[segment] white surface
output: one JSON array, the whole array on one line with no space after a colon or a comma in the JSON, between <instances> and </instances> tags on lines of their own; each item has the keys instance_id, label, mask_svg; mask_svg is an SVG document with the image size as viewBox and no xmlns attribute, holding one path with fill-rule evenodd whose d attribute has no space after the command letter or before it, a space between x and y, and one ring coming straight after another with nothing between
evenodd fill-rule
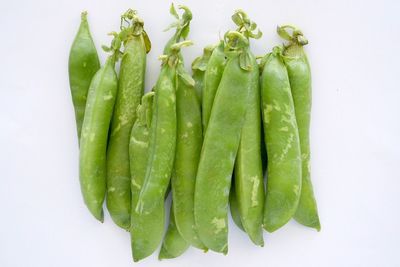
<instances>
[{"instance_id":1,"label":"white surface","mask_svg":"<svg viewBox=\"0 0 400 267\"><path fill-rule=\"evenodd\" d=\"M301 28L311 43L306 47L313 70L312 152L312 174L323 230L319 233L292 222L274 234L265 234L265 248L255 247L231 222L229 237L229 256L224 256L191 249L177 259L158 262L155 254L136 266L275 266L400 266L399 250L400 238L400 172L400 125L399 52L400 1L294 1L286 0L274 1L192 0L183 2L191 8L194 14L190 36L196 45L185 49L186 62L190 62L206 44L215 43L226 30L233 27L230 17L234 9L242 7L258 24L264 33L263 39L251 42L255 54L263 55L280 41L275 32L276 24L292 22ZM89 23L97 46L110 43L106 33L118 28L120 14L129 7L138 8L154 47L148 57L147 90L155 83L159 70L158 56L171 33L162 31L173 19L168 13L170 1L110 1L46 0L30 1L0 1L1 61L0 66L0 120L1 124L0 139L0 267L105 266L133 266L130 253L129 235L114 225L107 213L104 224L100 224L92 218L82 201L78 180L78 150L75 125L67 74L67 62L69 49L79 24L80 10L89 10Z\"/></svg>"}]
</instances>

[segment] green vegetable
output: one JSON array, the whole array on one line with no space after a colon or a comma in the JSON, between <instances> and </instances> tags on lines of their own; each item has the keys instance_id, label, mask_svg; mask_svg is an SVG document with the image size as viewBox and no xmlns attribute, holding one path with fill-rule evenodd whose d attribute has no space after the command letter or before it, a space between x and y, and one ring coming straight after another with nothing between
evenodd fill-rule
<instances>
[{"instance_id":1,"label":"green vegetable","mask_svg":"<svg viewBox=\"0 0 400 267\"><path fill-rule=\"evenodd\" d=\"M201 103L202 99L202 95L204 86L204 77L206 68L212 53L215 47L211 45L210 46L206 46L203 51L203 55L198 57L193 61L192 66L192 76L195 81L195 85L194 86L198 99Z\"/></svg>"},{"instance_id":2,"label":"green vegetable","mask_svg":"<svg viewBox=\"0 0 400 267\"><path fill-rule=\"evenodd\" d=\"M188 248L189 247L189 243L181 236L176 226L175 222L174 211L173 206L171 206L170 217L168 229L163 242L159 255L159 260L166 259L170 259L175 258L179 256L185 252ZM170 204L173 205L173 203Z\"/></svg>"},{"instance_id":3,"label":"green vegetable","mask_svg":"<svg viewBox=\"0 0 400 267\"><path fill-rule=\"evenodd\" d=\"M118 35L114 33L114 37L111 48L106 48L113 54L108 57L104 66L97 71L90 85L83 124L82 127L80 150L80 159L79 163L81 188L85 203L91 212L98 220L103 221L103 211L102 207L105 195L106 187L106 152L109 127L112 115L117 91L118 83L117 75L115 71L115 64L119 54L120 42Z\"/></svg>"},{"instance_id":4,"label":"green vegetable","mask_svg":"<svg viewBox=\"0 0 400 267\"><path fill-rule=\"evenodd\" d=\"M240 135L248 104L248 98L252 80L249 61L248 40L238 32L229 31L225 36L227 52L229 57L220 83L215 98L211 115L204 139L197 175L195 191L195 219L200 239L209 249L226 254L228 250L227 235L228 231L227 218L228 204L231 179L234 163L240 140Z\"/></svg>"},{"instance_id":5,"label":"green vegetable","mask_svg":"<svg viewBox=\"0 0 400 267\"><path fill-rule=\"evenodd\" d=\"M132 255L135 262L140 260L152 254L158 247L163 237L165 217L165 210L163 202L159 203L152 212L144 214L137 213L134 208L137 204L140 190L143 186L148 158L149 138L149 131L151 123L152 112L154 92L149 92L142 97L142 104L138 106L137 113L137 120L133 126L130 138L129 151L130 160L131 182L132 199L131 222L130 228Z\"/></svg>"},{"instance_id":6,"label":"green vegetable","mask_svg":"<svg viewBox=\"0 0 400 267\"><path fill-rule=\"evenodd\" d=\"M68 66L70 87L71 91L75 114L78 135L78 139L80 139L82 125L84 117L87 96L90 84L93 77L100 67L100 64L97 52L91 36L87 19L87 12L82 12L81 17L81 23L77 34L72 45L69 56Z\"/></svg>"},{"instance_id":7,"label":"green vegetable","mask_svg":"<svg viewBox=\"0 0 400 267\"><path fill-rule=\"evenodd\" d=\"M183 64L179 64L178 71L177 90L176 95L177 101L176 105L177 109L177 138L175 160L174 169L171 181L173 202L173 208L175 215L175 222L179 232L186 241L196 247L207 251L207 249L198 238L194 218L194 195L196 176L198 165L202 144L202 136L201 117L200 102L198 101L194 87L194 81L184 68Z\"/></svg>"},{"instance_id":8,"label":"green vegetable","mask_svg":"<svg viewBox=\"0 0 400 267\"><path fill-rule=\"evenodd\" d=\"M224 51L224 41L221 40L219 44L214 48L206 67L204 75L204 81L202 97L202 114L203 132L205 133L210 118L215 96L221 80L224 70L226 62L226 59Z\"/></svg>"},{"instance_id":9,"label":"green vegetable","mask_svg":"<svg viewBox=\"0 0 400 267\"><path fill-rule=\"evenodd\" d=\"M300 146L299 137L295 114L294 105L291 92L288 74L282 58L282 47L275 47L272 52L263 59L264 63L261 82L262 106L266 146L268 155L267 180L267 189L265 202L264 219L264 227L267 231L272 232L280 228L290 220L296 211L299 200L301 189L301 167Z\"/></svg>"},{"instance_id":10,"label":"green vegetable","mask_svg":"<svg viewBox=\"0 0 400 267\"><path fill-rule=\"evenodd\" d=\"M148 53L150 48L150 42L143 28L143 21L137 16L136 11L129 9L121 18L122 23L127 22L127 26L121 24L121 35L124 35L124 50L121 61L120 68L118 91L111 125L109 142L107 152L107 207L114 222L119 226L125 229L129 229L130 223L131 197L130 185L129 154L129 147L130 133L133 125L136 119L136 109L139 104L144 91L144 86L146 63L146 53Z\"/></svg>"},{"instance_id":11,"label":"green vegetable","mask_svg":"<svg viewBox=\"0 0 400 267\"><path fill-rule=\"evenodd\" d=\"M161 71L155 89L155 95L152 122L150 132L149 156L144 184L140 192L138 203L135 210L140 213L151 213L158 204L164 201L164 197L169 184L175 155L176 141L176 87L176 68L180 61L179 57L179 53L182 46L190 45L191 41L185 41L174 45L170 47L171 53L163 57L163 62Z\"/></svg>"},{"instance_id":12,"label":"green vegetable","mask_svg":"<svg viewBox=\"0 0 400 267\"><path fill-rule=\"evenodd\" d=\"M294 218L300 223L306 226L314 228L319 232L321 228L318 213L317 206L313 191L313 188L310 176L310 147L309 134L311 106L311 73L308 60L303 48L308 42L304 37L301 31L290 25L286 25L278 28L278 32L281 37L289 41L283 52L283 59L287 69L295 108L297 123L299 131L302 165L302 186L300 200ZM292 35L290 35L287 29L292 30Z\"/></svg>"},{"instance_id":13,"label":"green vegetable","mask_svg":"<svg viewBox=\"0 0 400 267\"><path fill-rule=\"evenodd\" d=\"M253 54L249 52L251 71L252 76L251 79L249 101L244 124L241 133L240 143L235 164L235 191L242 224L245 231L249 236L253 243L260 246L264 246L263 237L262 226L264 202L264 187L261 154L261 131L260 96L259 73L258 65ZM249 38L257 38L261 37L261 31L254 35L251 31L256 29L256 25L248 17L242 10L237 10L232 17L239 27L239 31Z\"/></svg>"}]
</instances>

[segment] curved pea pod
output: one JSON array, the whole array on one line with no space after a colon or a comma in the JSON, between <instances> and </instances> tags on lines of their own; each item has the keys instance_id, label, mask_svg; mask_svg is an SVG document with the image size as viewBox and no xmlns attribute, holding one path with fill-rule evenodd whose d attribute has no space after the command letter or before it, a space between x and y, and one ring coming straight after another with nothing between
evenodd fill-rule
<instances>
[{"instance_id":1,"label":"curved pea pod","mask_svg":"<svg viewBox=\"0 0 400 267\"><path fill-rule=\"evenodd\" d=\"M203 130L205 134L210 117L213 105L214 99L222 77L226 63L226 59L224 51L224 41L222 41L214 48L207 65L204 75L204 81L202 97L202 118Z\"/></svg>"},{"instance_id":2,"label":"curved pea pod","mask_svg":"<svg viewBox=\"0 0 400 267\"><path fill-rule=\"evenodd\" d=\"M264 201L264 187L261 154L261 132L260 95L259 74L258 65L254 56L250 52L251 66L251 82L249 100L245 121L242 129L240 143L235 164L235 189L241 221L244 229L248 234L253 243L260 246L264 246L262 228Z\"/></svg>"},{"instance_id":3,"label":"curved pea pod","mask_svg":"<svg viewBox=\"0 0 400 267\"><path fill-rule=\"evenodd\" d=\"M143 185L145 176L149 145L149 129L151 121L154 92L150 92L143 96L141 105L139 105L137 115L138 117L132 128L130 139L129 150L131 178L132 205L130 230L131 240L132 255L135 262L140 260L152 254L158 247L162 240L164 230L165 214L165 210L163 202L156 206L152 212L145 214L140 214L136 212L134 208L137 204L139 193Z\"/></svg>"},{"instance_id":4,"label":"curved pea pod","mask_svg":"<svg viewBox=\"0 0 400 267\"><path fill-rule=\"evenodd\" d=\"M213 50L214 50L215 46L211 45L210 46L206 46L203 51L203 55L196 58L192 63L192 78L194 79L195 83L194 88L196 92L199 101L201 104L202 98L202 94L204 86L204 77L206 68L211 55Z\"/></svg>"},{"instance_id":5,"label":"curved pea pod","mask_svg":"<svg viewBox=\"0 0 400 267\"><path fill-rule=\"evenodd\" d=\"M194 194L196 177L198 165L202 144L202 136L201 117L200 102L198 101L194 87L194 81L184 68L182 63L178 68L178 73L176 97L177 119L177 136L175 160L173 174L171 178L172 193L176 227L184 239L190 244L200 249L207 250L198 237L195 224L194 215Z\"/></svg>"},{"instance_id":6,"label":"curved pea pod","mask_svg":"<svg viewBox=\"0 0 400 267\"><path fill-rule=\"evenodd\" d=\"M110 136L107 151L107 207L114 222L120 227L128 230L130 225L131 198L129 160L129 143L131 130L136 118L136 109L139 104L144 91L145 74L146 64L146 54L150 45L146 34L143 28L143 21L134 14L133 22L130 27L124 29L127 35L124 44L124 51L121 59L118 91L110 131Z\"/></svg>"},{"instance_id":7,"label":"curved pea pod","mask_svg":"<svg viewBox=\"0 0 400 267\"><path fill-rule=\"evenodd\" d=\"M248 40L238 32L228 32L225 36L227 44L231 45L240 43L240 45L230 57L227 62L223 75L216 94L211 115L204 139L198 169L196 180L195 195L195 220L199 236L205 246L214 251L226 254L228 251L228 230L227 217L230 187L235 158L239 145L241 132L248 105L248 98L251 85L252 73L247 66L248 52Z\"/></svg>"},{"instance_id":8,"label":"curved pea pod","mask_svg":"<svg viewBox=\"0 0 400 267\"><path fill-rule=\"evenodd\" d=\"M310 174L310 142L309 138L310 118L312 97L311 88L311 75L310 66L306 55L302 46L308 43L301 32L292 26L287 25L278 28L278 32L283 37L289 37L286 28L292 28L294 35L289 38L290 42L285 48L283 52L283 59L288 72L292 95L294 102L297 123L299 131L301 155L302 161L302 187L300 199L294 219L303 225L314 228L319 232L321 228L318 213L317 204L314 195Z\"/></svg>"},{"instance_id":9,"label":"curved pea pod","mask_svg":"<svg viewBox=\"0 0 400 267\"><path fill-rule=\"evenodd\" d=\"M183 46L192 45L192 41L186 41L175 44L170 48L171 54L163 57L163 63L160 75L155 88L155 94L152 123L150 133L149 156L144 184L140 192L138 203L135 210L140 213L148 213L152 211L156 205L162 202L169 184L175 155L177 126L176 103L176 71L177 65L181 62L180 57L180 48Z\"/></svg>"},{"instance_id":10,"label":"curved pea pod","mask_svg":"<svg viewBox=\"0 0 400 267\"><path fill-rule=\"evenodd\" d=\"M80 159L79 163L81 188L85 203L91 212L98 220L103 221L103 211L102 207L106 190L106 153L108 133L116 96L118 84L117 75L114 68L115 64L115 56L109 56L105 64L94 76L90 86L82 129L80 149Z\"/></svg>"},{"instance_id":11,"label":"curved pea pod","mask_svg":"<svg viewBox=\"0 0 400 267\"><path fill-rule=\"evenodd\" d=\"M237 226L240 229L245 232L241 221L241 217L239 212L239 208L238 204L235 190L235 186L231 186L230 190L229 199L229 203L231 215L234 222ZM233 176L232 183L234 183L234 178Z\"/></svg>"},{"instance_id":12,"label":"curved pea pod","mask_svg":"<svg viewBox=\"0 0 400 267\"><path fill-rule=\"evenodd\" d=\"M180 234L176 226L173 206L171 206L170 217L168 229L166 234L164 238L162 246L158 256L159 260L166 259L170 259L175 258L183 254L188 248L189 244Z\"/></svg>"},{"instance_id":13,"label":"curved pea pod","mask_svg":"<svg viewBox=\"0 0 400 267\"><path fill-rule=\"evenodd\" d=\"M262 108L265 136L265 140L268 156L267 179L267 189L265 202L264 219L264 227L267 231L272 232L278 229L287 223L292 217L296 211L300 196L301 188L301 168L300 145L299 137L295 114L294 105L291 92L288 74L281 55L281 47L275 47L272 52L266 56L261 79Z\"/></svg>"},{"instance_id":14,"label":"curved pea pod","mask_svg":"<svg viewBox=\"0 0 400 267\"><path fill-rule=\"evenodd\" d=\"M87 12L82 12L81 17L81 23L77 34L72 45L69 56L68 66L70 87L74 106L78 137L80 139L86 104L87 96L90 84L94 75L100 69L100 64L97 52L90 31L87 19Z\"/></svg>"}]
</instances>

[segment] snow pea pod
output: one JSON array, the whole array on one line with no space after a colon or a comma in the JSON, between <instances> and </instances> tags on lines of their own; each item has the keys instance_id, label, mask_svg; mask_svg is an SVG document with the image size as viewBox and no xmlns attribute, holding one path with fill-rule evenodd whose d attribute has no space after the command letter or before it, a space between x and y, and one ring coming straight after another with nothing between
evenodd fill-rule
<instances>
[{"instance_id":1,"label":"snow pea pod","mask_svg":"<svg viewBox=\"0 0 400 267\"><path fill-rule=\"evenodd\" d=\"M235 191L242 224L245 231L249 236L253 243L260 246L264 246L262 229L264 198L264 190L263 173L261 155L261 126L260 101L259 68L254 56L250 51L249 56L252 75L248 107L244 124L242 129L240 143L235 164L234 177L235 175ZM238 31L249 38L259 38L263 35L259 30L255 33L253 33L257 26L254 22L252 22L243 10L237 10L232 17L233 21L239 26Z\"/></svg>"},{"instance_id":2,"label":"snow pea pod","mask_svg":"<svg viewBox=\"0 0 400 267\"><path fill-rule=\"evenodd\" d=\"M240 143L235 164L235 188L242 225L253 242L257 245L264 246L262 228L264 200L264 188L261 155L261 125L259 76L258 65L254 56L250 52L251 59L252 72L249 101L245 121L242 129Z\"/></svg>"},{"instance_id":3,"label":"snow pea pod","mask_svg":"<svg viewBox=\"0 0 400 267\"><path fill-rule=\"evenodd\" d=\"M82 126L89 87L93 77L100 67L100 64L96 48L92 39L87 19L87 12L81 12L81 21L79 29L71 48L69 56L68 66L70 87L75 112L76 126L77 124L78 139L80 139Z\"/></svg>"},{"instance_id":4,"label":"snow pea pod","mask_svg":"<svg viewBox=\"0 0 400 267\"><path fill-rule=\"evenodd\" d=\"M79 163L81 188L85 203L93 215L102 222L104 217L102 207L105 196L106 188L106 152L109 127L112 115L117 91L118 83L117 75L115 71L115 65L118 55L120 43L117 35L113 41L112 46L113 54L108 57L104 66L97 71L91 83L89 90L84 119L82 127L80 150L80 159Z\"/></svg>"},{"instance_id":5,"label":"snow pea pod","mask_svg":"<svg viewBox=\"0 0 400 267\"><path fill-rule=\"evenodd\" d=\"M200 249L207 250L198 237L194 219L194 193L197 170L202 144L202 132L200 103L197 98L194 86L194 81L184 68L183 63L178 66L178 73L176 97L177 127L177 136L175 160L173 174L171 179L173 206L176 226L179 232L188 243Z\"/></svg>"},{"instance_id":6,"label":"snow pea pod","mask_svg":"<svg viewBox=\"0 0 400 267\"><path fill-rule=\"evenodd\" d=\"M152 212L145 214L140 214L136 212L134 208L137 203L140 190L142 188L146 171L146 166L148 158L149 140L149 131L151 123L152 112L154 92L149 92L143 96L141 105L138 106L137 113L137 119L132 128L129 147L131 179L132 203L130 232L131 238L131 244L133 260L136 262L152 254L158 247L163 237L165 217L165 212L164 203L160 203Z\"/></svg>"},{"instance_id":7,"label":"snow pea pod","mask_svg":"<svg viewBox=\"0 0 400 267\"><path fill-rule=\"evenodd\" d=\"M183 238L176 227L174 211L173 207L173 203L171 203L170 217L168 229L166 234L164 238L162 246L158 256L159 260L176 258L185 252L188 248L190 244Z\"/></svg>"},{"instance_id":8,"label":"snow pea pod","mask_svg":"<svg viewBox=\"0 0 400 267\"><path fill-rule=\"evenodd\" d=\"M226 62L226 59L224 51L224 42L222 39L219 44L214 48L207 65L204 75L204 83L202 97L202 115L203 131L205 134L210 117L212 109L215 96L222 77Z\"/></svg>"},{"instance_id":9,"label":"snow pea pod","mask_svg":"<svg viewBox=\"0 0 400 267\"><path fill-rule=\"evenodd\" d=\"M189 41L185 41L171 46L171 54L162 57L163 61L161 71L155 89L155 94L152 123L150 131L149 158L147 163L147 167L144 184L140 192L138 203L135 210L140 213L150 213L159 203L163 202L165 194L169 184L175 155L176 143L176 68L180 61L179 53L182 46L193 44Z\"/></svg>"},{"instance_id":10,"label":"snow pea pod","mask_svg":"<svg viewBox=\"0 0 400 267\"><path fill-rule=\"evenodd\" d=\"M290 220L296 211L300 196L301 188L301 167L300 144L298 131L295 114L294 105L291 92L288 74L282 58L282 47L275 47L272 53L268 54L264 59L264 65L261 80L262 107L265 136L265 140L268 156L267 179L267 188L264 213L264 227L267 231L272 232L280 228Z\"/></svg>"},{"instance_id":11,"label":"snow pea pod","mask_svg":"<svg viewBox=\"0 0 400 267\"><path fill-rule=\"evenodd\" d=\"M204 77L206 68L211 55L215 47L212 45L208 46L206 46L203 51L203 55L196 58L192 63L192 76L195 81L195 85L194 86L198 99L201 103L202 99L202 95L204 86Z\"/></svg>"},{"instance_id":12,"label":"snow pea pod","mask_svg":"<svg viewBox=\"0 0 400 267\"><path fill-rule=\"evenodd\" d=\"M278 32L281 37L289 41L283 52L283 58L288 72L295 109L297 123L299 131L302 165L302 186L300 199L294 219L303 225L314 228L319 232L321 228L318 213L317 204L314 195L310 174L310 142L309 138L310 118L312 97L311 88L311 74L309 62L303 48L308 42L304 37L300 30L293 26L289 25L278 27ZM288 31L288 29L293 31L291 36Z\"/></svg>"},{"instance_id":13,"label":"snow pea pod","mask_svg":"<svg viewBox=\"0 0 400 267\"><path fill-rule=\"evenodd\" d=\"M195 220L199 236L204 245L212 250L226 254L228 250L227 235L228 231L227 218L229 195L233 167L240 140L240 136L248 104L248 98L251 85L252 75L249 64L248 41L240 32L229 31L224 37L229 58L216 94L212 111L204 139L196 178L195 197Z\"/></svg>"},{"instance_id":14,"label":"snow pea pod","mask_svg":"<svg viewBox=\"0 0 400 267\"><path fill-rule=\"evenodd\" d=\"M130 133L133 125L136 119L136 109L139 104L144 91L144 86L146 62L146 53L148 53L150 48L150 42L143 28L144 22L137 16L136 11L130 9L121 17L122 23L127 22L129 25L121 25L121 31L124 36L124 50L121 61L117 96L111 124L110 135L107 151L107 207L114 222L119 226L128 230L130 225L131 198L129 160L129 147Z\"/></svg>"}]
</instances>

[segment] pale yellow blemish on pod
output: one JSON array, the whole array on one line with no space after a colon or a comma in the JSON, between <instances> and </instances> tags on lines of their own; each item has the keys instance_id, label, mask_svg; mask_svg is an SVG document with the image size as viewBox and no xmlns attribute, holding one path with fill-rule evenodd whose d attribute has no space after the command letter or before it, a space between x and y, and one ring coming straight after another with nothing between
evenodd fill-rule
<instances>
[{"instance_id":1,"label":"pale yellow blemish on pod","mask_svg":"<svg viewBox=\"0 0 400 267\"><path fill-rule=\"evenodd\" d=\"M140 141L136 139L133 137L131 140L136 144L140 146L145 148L148 147L148 143L146 142Z\"/></svg>"},{"instance_id":2,"label":"pale yellow blemish on pod","mask_svg":"<svg viewBox=\"0 0 400 267\"><path fill-rule=\"evenodd\" d=\"M268 104L267 104L264 110L264 116L266 123L269 123L270 121L270 114L273 109L273 106Z\"/></svg>"},{"instance_id":3,"label":"pale yellow blemish on pod","mask_svg":"<svg viewBox=\"0 0 400 267\"><path fill-rule=\"evenodd\" d=\"M223 218L217 219L219 218L214 217L212 221L211 222L215 228L215 229L214 233L217 234L221 231L226 228L226 226L225 219Z\"/></svg>"},{"instance_id":4,"label":"pale yellow blemish on pod","mask_svg":"<svg viewBox=\"0 0 400 267\"><path fill-rule=\"evenodd\" d=\"M103 100L106 101L110 100L114 97L110 94L108 95L103 96Z\"/></svg>"},{"instance_id":5,"label":"pale yellow blemish on pod","mask_svg":"<svg viewBox=\"0 0 400 267\"><path fill-rule=\"evenodd\" d=\"M251 180L253 184L252 188L251 201L251 206L254 207L258 205L259 204L257 198L258 187L260 183L258 176L252 176L254 177L250 177L250 181Z\"/></svg>"},{"instance_id":6,"label":"pale yellow blemish on pod","mask_svg":"<svg viewBox=\"0 0 400 267\"><path fill-rule=\"evenodd\" d=\"M91 133L89 137L90 142L93 142L95 137L95 133Z\"/></svg>"},{"instance_id":7,"label":"pale yellow blemish on pod","mask_svg":"<svg viewBox=\"0 0 400 267\"><path fill-rule=\"evenodd\" d=\"M283 127L282 126L279 130L279 131L288 132L288 130L289 130L287 126Z\"/></svg>"},{"instance_id":8,"label":"pale yellow blemish on pod","mask_svg":"<svg viewBox=\"0 0 400 267\"><path fill-rule=\"evenodd\" d=\"M188 128L190 128L194 125L190 122L186 122L188 123L186 124Z\"/></svg>"},{"instance_id":9,"label":"pale yellow blemish on pod","mask_svg":"<svg viewBox=\"0 0 400 267\"><path fill-rule=\"evenodd\" d=\"M141 188L141 186L137 183L136 183L135 179L131 179L131 184L135 187L140 190Z\"/></svg>"},{"instance_id":10,"label":"pale yellow blemish on pod","mask_svg":"<svg viewBox=\"0 0 400 267\"><path fill-rule=\"evenodd\" d=\"M161 128L161 132L162 134L165 133L166 130L163 128Z\"/></svg>"},{"instance_id":11,"label":"pale yellow blemish on pod","mask_svg":"<svg viewBox=\"0 0 400 267\"><path fill-rule=\"evenodd\" d=\"M107 190L110 192L114 192L116 190L115 187L111 187Z\"/></svg>"}]
</instances>

